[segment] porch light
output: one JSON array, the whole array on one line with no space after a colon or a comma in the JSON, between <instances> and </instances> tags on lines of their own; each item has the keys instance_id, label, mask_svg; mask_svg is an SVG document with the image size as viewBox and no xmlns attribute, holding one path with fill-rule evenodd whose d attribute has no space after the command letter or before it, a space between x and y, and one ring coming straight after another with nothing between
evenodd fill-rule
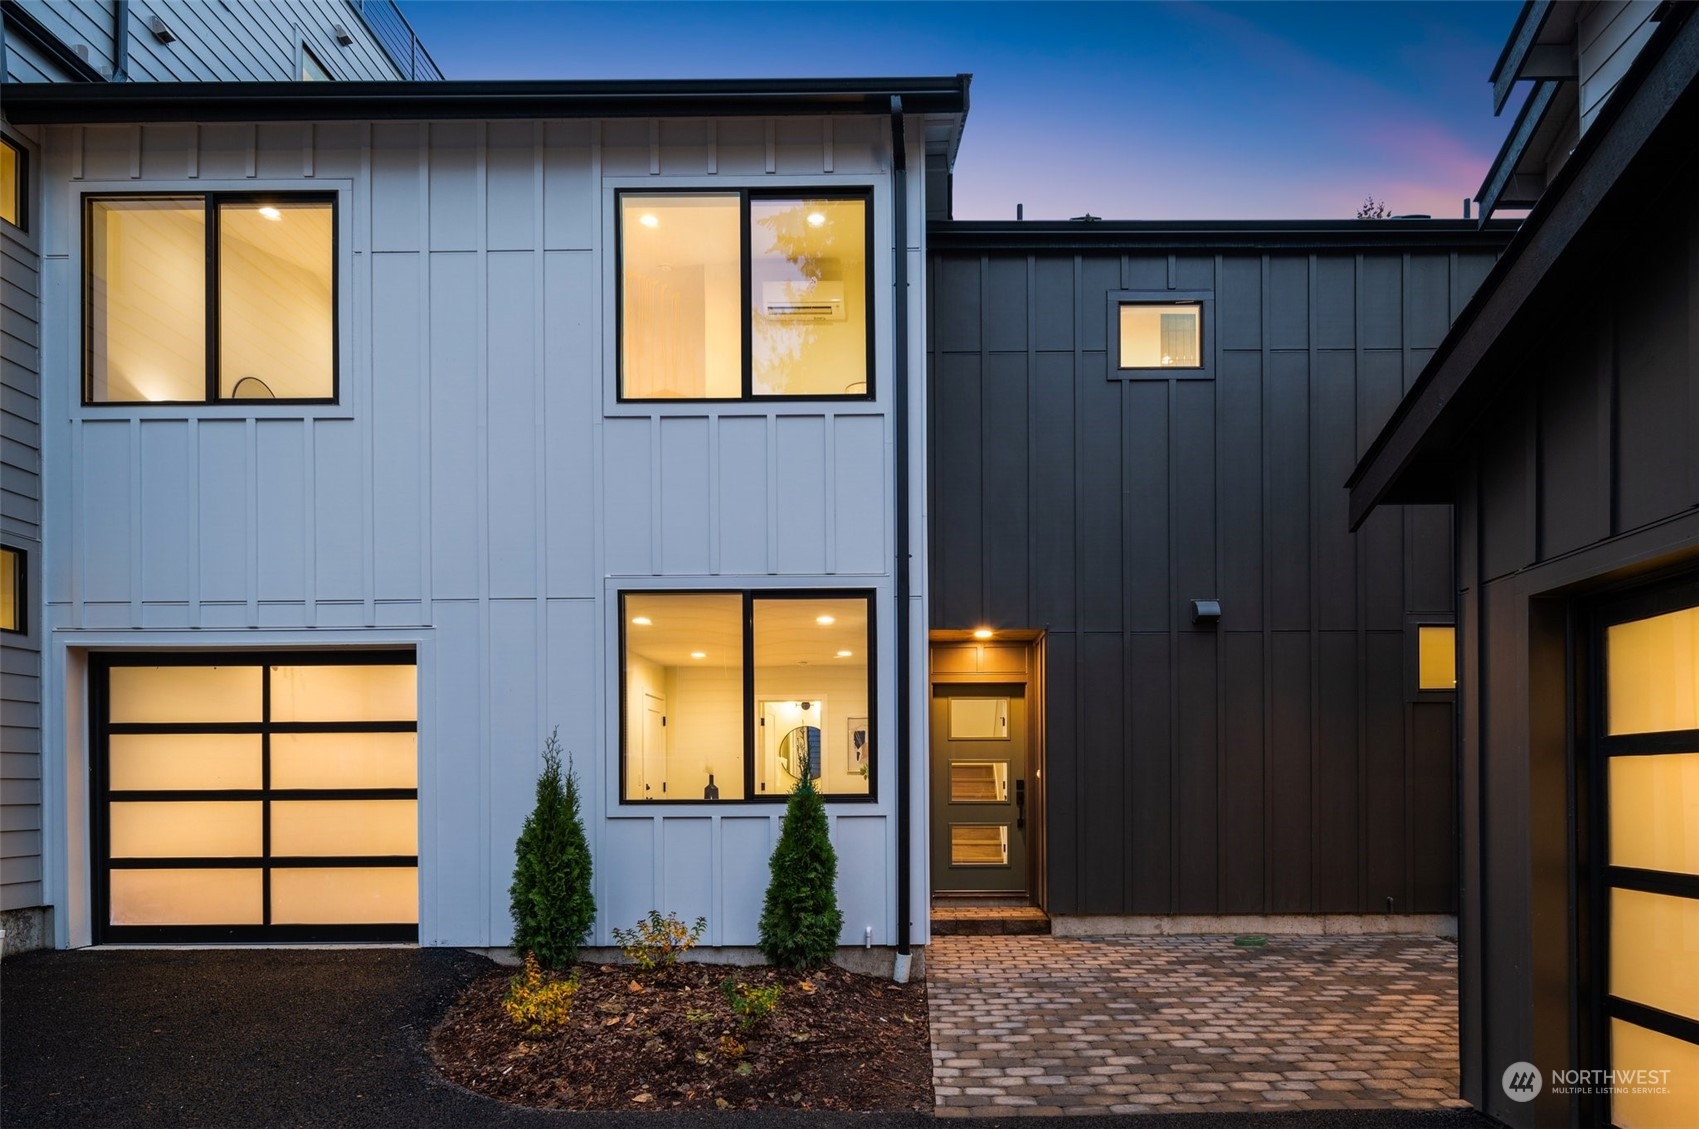
<instances>
[{"instance_id":1,"label":"porch light","mask_svg":"<svg viewBox=\"0 0 1699 1129\"><path fill-rule=\"evenodd\" d=\"M980 640L984 640L992 638L994 633L990 628L980 628L973 631L973 638Z\"/></svg>"}]
</instances>

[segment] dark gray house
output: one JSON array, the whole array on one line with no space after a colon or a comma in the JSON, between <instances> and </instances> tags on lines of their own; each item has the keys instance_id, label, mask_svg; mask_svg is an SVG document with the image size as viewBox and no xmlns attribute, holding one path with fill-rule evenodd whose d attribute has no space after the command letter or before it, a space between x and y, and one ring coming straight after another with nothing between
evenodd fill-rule
<instances>
[{"instance_id":1,"label":"dark gray house","mask_svg":"<svg viewBox=\"0 0 1699 1129\"><path fill-rule=\"evenodd\" d=\"M1555 136L1561 167L1540 190L1533 211L1351 477L1351 522L1366 531L1392 506L1454 502L1457 582L1461 831L1460 963L1463 1096L1507 1125L1699 1125L1699 145L1699 22L1691 5L1662 5L1641 34L1643 47L1581 136ZM1501 68L1514 74L1564 19L1530 3ZM1538 1068L1539 1093L1515 1092L1505 1072L1519 1061ZM1523 166L1550 166L1534 146L1502 157Z\"/></svg>"}]
</instances>

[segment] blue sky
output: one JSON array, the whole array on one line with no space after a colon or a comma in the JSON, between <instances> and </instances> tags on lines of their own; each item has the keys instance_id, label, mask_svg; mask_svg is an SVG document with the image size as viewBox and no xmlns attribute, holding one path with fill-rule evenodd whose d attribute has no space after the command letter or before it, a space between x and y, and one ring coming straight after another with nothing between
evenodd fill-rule
<instances>
[{"instance_id":1,"label":"blue sky","mask_svg":"<svg viewBox=\"0 0 1699 1129\"><path fill-rule=\"evenodd\" d=\"M403 10L448 78L656 78L877 76L973 73L972 108L956 170L955 205L957 218L1012 218L1019 202L1028 218L1065 218L1087 212L1110 219L1350 217L1367 194L1386 200L1396 212L1458 217L1508 130L1517 101L1495 119L1487 79L1521 4L1514 0L1429 2L1235 3L1104 2L1086 3L764 2L577 3L564 0L403 0Z\"/></svg>"}]
</instances>

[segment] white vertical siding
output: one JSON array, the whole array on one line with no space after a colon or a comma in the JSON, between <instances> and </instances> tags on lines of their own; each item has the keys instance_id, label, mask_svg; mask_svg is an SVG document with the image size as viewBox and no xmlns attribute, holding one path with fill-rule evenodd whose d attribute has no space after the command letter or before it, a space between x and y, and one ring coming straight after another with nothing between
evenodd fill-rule
<instances>
[{"instance_id":1,"label":"white vertical siding","mask_svg":"<svg viewBox=\"0 0 1699 1129\"><path fill-rule=\"evenodd\" d=\"M194 630L204 646L313 644L315 629L423 630L437 658L421 667L421 942L486 946L506 942L513 842L530 804L542 738L556 725L581 781L598 869L598 941L651 908L709 917L708 944L752 944L779 806L640 807L618 804L617 591L643 587L872 588L878 593L880 749L895 750L892 616L891 219L883 122L796 121L400 123L55 130L49 255L59 295L50 324L49 462L69 485L49 524L58 543L46 589L51 618L73 650L80 633L135 628ZM611 194L623 185L824 184L827 180L874 189L877 400L864 403L618 404L613 384ZM333 406L85 407L79 403L79 199L84 191L207 190L256 186L339 192L342 233L340 403ZM845 943L894 940L895 784L888 755L877 803L834 805L834 834L844 852ZM912 379L924 373L922 323L911 314ZM919 249L918 176L910 244ZM911 255L911 296L925 278ZM57 672L56 701L75 691Z\"/></svg>"}]
</instances>

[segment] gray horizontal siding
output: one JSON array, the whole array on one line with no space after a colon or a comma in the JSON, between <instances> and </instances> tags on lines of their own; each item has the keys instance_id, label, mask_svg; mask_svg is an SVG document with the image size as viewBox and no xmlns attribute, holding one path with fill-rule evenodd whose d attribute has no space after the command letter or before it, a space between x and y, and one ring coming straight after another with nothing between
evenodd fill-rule
<instances>
[{"instance_id":1,"label":"gray horizontal siding","mask_svg":"<svg viewBox=\"0 0 1699 1129\"><path fill-rule=\"evenodd\" d=\"M1049 908L1060 913L1302 913L1454 910L1452 705L1411 699L1413 624L1449 620L1453 609L1449 510L1437 506L1386 510L1352 536L1343 482L1492 263L1491 253L1153 255L937 254L932 265L931 600L933 628L1038 628L1047 631ZM1215 379L1110 380L1108 291L1207 290L1215 295ZM1222 600L1219 630L1194 629L1188 610L1192 598Z\"/></svg>"}]
</instances>

